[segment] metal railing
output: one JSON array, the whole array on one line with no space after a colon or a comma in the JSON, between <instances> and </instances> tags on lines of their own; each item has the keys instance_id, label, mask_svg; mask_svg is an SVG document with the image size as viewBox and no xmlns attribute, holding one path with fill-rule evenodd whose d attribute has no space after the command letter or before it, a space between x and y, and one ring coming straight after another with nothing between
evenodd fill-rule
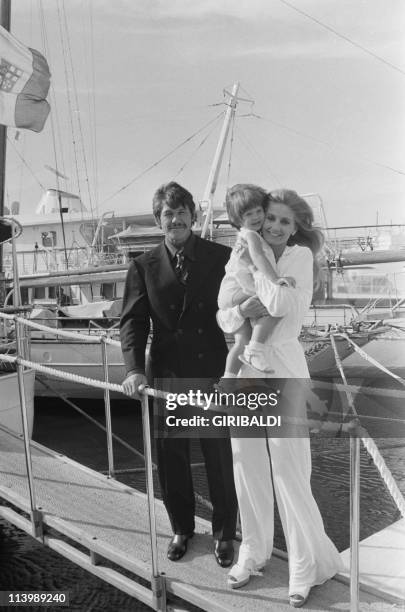
<instances>
[{"instance_id":1,"label":"metal railing","mask_svg":"<svg viewBox=\"0 0 405 612\"><path fill-rule=\"evenodd\" d=\"M86 342L97 343L101 345L104 381L100 381L46 367L24 359L21 355L23 345L21 331L24 324L32 328L45 327L16 316L0 313L0 318L14 320L16 324L17 356L0 355L0 360L16 363L23 428L24 443L30 499L32 535L40 538L43 532L41 513L37 506L33 473L24 384L24 367L28 367L55 377L67 379L90 386L104 389L104 399L108 457L108 476L113 478L115 473L112 441L113 437L111 421L110 390L124 393L122 385L110 383L108 379L108 359L107 344L120 344L106 336L86 337ZM151 441L151 433L148 404L148 397L164 399L168 396L165 392L143 386L139 391L141 398L144 453L152 567L151 583L155 610L166 610L165 576L159 571L157 546L156 520ZM350 602L350 612L359 612L359 536L360 514L359 510L360 490L360 440L361 432L356 420L339 427L350 434ZM47 331L68 337L82 335L47 327ZM322 427L322 421L307 421L306 424L313 428ZM351 387L344 378L344 384L339 386L345 391ZM226 410L223 406L210 406L217 411Z\"/></svg>"}]
</instances>

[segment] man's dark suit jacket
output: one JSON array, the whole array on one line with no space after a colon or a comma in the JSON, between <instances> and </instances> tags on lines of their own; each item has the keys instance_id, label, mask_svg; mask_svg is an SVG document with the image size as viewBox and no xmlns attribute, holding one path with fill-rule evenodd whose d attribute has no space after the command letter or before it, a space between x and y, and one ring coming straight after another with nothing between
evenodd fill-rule
<instances>
[{"instance_id":1,"label":"man's dark suit jacket","mask_svg":"<svg viewBox=\"0 0 405 612\"><path fill-rule=\"evenodd\" d=\"M127 373L145 372L145 350L152 320L153 337L150 352L150 374L154 377L204 378L219 377L223 374L227 351L223 334L216 322L217 298L225 267L230 255L230 248L211 242L195 236L195 258L185 287L181 285L174 271L167 249L163 241L159 246L135 259L128 270L121 317L121 342Z\"/></svg>"}]
</instances>

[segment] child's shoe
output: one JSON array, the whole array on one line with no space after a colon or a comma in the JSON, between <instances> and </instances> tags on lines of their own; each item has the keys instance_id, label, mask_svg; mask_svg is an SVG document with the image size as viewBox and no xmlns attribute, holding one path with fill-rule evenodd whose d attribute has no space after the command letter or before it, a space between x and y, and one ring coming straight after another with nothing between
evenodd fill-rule
<instances>
[{"instance_id":1,"label":"child's shoe","mask_svg":"<svg viewBox=\"0 0 405 612\"><path fill-rule=\"evenodd\" d=\"M249 345L245 347L243 355L238 358L244 363L262 372L267 374L275 372L270 366L266 357L266 352L263 350L252 349Z\"/></svg>"}]
</instances>

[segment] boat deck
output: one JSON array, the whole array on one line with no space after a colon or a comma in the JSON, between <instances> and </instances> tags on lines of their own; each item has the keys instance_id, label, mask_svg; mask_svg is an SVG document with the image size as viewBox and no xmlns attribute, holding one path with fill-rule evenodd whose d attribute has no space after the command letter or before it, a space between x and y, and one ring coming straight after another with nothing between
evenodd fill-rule
<instances>
[{"instance_id":1,"label":"boat deck","mask_svg":"<svg viewBox=\"0 0 405 612\"><path fill-rule=\"evenodd\" d=\"M43 543L82 567L147 604L152 605L151 591L134 576L150 582L151 560L147 499L145 495L104 476L32 441L31 447L36 500L43 514L44 532ZM219 568L214 559L209 523L201 519L197 520L195 537L190 542L188 553L183 560L173 563L166 560L166 551L171 532L165 509L160 501L156 501L157 529L160 573L165 571L167 591L200 608L212 611L236 611L291 610L287 598L287 563L282 554L275 554L261 576L254 576L245 588L232 592L226 585L227 570ZM23 440L0 426L0 497L7 501L8 505L0 505L0 516L31 534L31 525L24 514L30 511ZM314 588L305 610L350 610L348 583L344 578L331 580L324 585ZM399 600L361 591L360 610L381 612L391 610Z\"/></svg>"}]
</instances>

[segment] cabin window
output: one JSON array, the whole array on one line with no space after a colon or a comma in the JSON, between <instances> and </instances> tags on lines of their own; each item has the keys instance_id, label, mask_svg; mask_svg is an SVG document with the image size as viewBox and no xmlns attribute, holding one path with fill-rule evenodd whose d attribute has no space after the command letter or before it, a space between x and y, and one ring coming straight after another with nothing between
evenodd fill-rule
<instances>
[{"instance_id":1,"label":"cabin window","mask_svg":"<svg viewBox=\"0 0 405 612\"><path fill-rule=\"evenodd\" d=\"M116 295L116 288L115 283L103 283L101 286L101 295L107 300L111 300L115 299Z\"/></svg>"},{"instance_id":2,"label":"cabin window","mask_svg":"<svg viewBox=\"0 0 405 612\"><path fill-rule=\"evenodd\" d=\"M42 246L46 247L51 248L55 247L57 243L56 236L56 231L49 231L45 232L41 233Z\"/></svg>"},{"instance_id":3,"label":"cabin window","mask_svg":"<svg viewBox=\"0 0 405 612\"><path fill-rule=\"evenodd\" d=\"M45 287L35 287L33 290L33 299L36 300L41 300L45 299Z\"/></svg>"},{"instance_id":4,"label":"cabin window","mask_svg":"<svg viewBox=\"0 0 405 612\"><path fill-rule=\"evenodd\" d=\"M28 287L24 287L22 288L21 289L21 300L22 304L30 304L29 295Z\"/></svg>"}]
</instances>

